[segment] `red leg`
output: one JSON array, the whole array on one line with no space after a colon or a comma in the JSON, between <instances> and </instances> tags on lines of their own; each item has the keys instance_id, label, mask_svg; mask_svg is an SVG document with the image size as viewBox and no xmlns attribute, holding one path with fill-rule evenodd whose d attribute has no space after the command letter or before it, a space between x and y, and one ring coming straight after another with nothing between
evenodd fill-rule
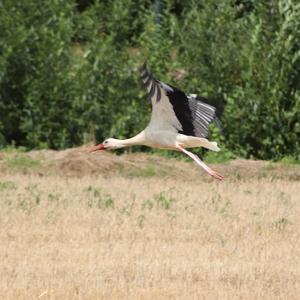
<instances>
[{"instance_id":1,"label":"red leg","mask_svg":"<svg viewBox=\"0 0 300 300\"><path fill-rule=\"evenodd\" d=\"M179 146L179 150L183 152L189 156L191 158L206 171L209 175L218 180L223 181L225 177L215 171L209 168L198 156L191 152Z\"/></svg>"}]
</instances>

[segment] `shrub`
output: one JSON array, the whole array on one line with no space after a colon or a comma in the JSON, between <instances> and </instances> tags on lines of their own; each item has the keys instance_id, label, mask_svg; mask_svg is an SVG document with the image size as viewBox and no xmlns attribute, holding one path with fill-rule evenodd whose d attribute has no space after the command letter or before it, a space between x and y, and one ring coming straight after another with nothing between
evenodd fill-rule
<instances>
[{"instance_id":1,"label":"shrub","mask_svg":"<svg viewBox=\"0 0 300 300\"><path fill-rule=\"evenodd\" d=\"M249 0L201 1L153 1L147 0L89 1L57 0L41 4L32 0L20 2L9 0L1 2L0 19L0 147L9 144L21 145L30 148L47 147L58 149L81 144L87 141L90 131L95 132L98 141L110 135L121 138L132 135L143 129L149 119L150 106L144 99L146 94L141 87L136 70L146 59L157 78L175 85L190 93L197 93L207 97L209 102L217 107L222 116L223 134L222 141L228 151L240 156L267 159L288 156L300 160L300 94L299 90L300 66L300 4L292 0L253 1ZM178 70L185 74L180 78L175 74Z\"/></svg>"}]
</instances>

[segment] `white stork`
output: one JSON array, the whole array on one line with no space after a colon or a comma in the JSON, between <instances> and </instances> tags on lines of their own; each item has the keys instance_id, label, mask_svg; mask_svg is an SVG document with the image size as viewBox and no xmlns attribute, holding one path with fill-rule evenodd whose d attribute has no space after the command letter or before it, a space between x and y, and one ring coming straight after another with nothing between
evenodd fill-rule
<instances>
[{"instance_id":1,"label":"white stork","mask_svg":"<svg viewBox=\"0 0 300 300\"><path fill-rule=\"evenodd\" d=\"M152 104L152 112L151 119L148 125L142 132L131 138L122 140L111 138L107 139L102 143L95 146L89 151L93 152L99 150L110 150L137 145L143 145L156 148L180 151L186 154L205 170L212 177L222 181L225 178L210 168L195 154L185 149L187 148L202 147L215 151L220 150L216 142L211 142L206 139L208 132L208 126L216 117L215 113L216 109L212 106L203 102L195 95L187 95L178 89L172 86L155 79L147 69L145 63L140 70L141 74L141 78L147 90L149 98Z\"/></svg>"}]
</instances>

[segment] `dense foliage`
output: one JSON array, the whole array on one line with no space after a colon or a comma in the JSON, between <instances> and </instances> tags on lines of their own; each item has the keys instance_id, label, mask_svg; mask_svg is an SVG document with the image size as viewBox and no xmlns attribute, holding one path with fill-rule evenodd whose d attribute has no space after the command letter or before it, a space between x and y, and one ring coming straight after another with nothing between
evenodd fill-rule
<instances>
[{"instance_id":1,"label":"dense foliage","mask_svg":"<svg viewBox=\"0 0 300 300\"><path fill-rule=\"evenodd\" d=\"M175 84L185 90L206 96L209 102L218 107L223 125L222 135L214 132L215 137L223 142L225 147L239 156L272 159L290 156L300 160L300 4L295 0L266 0L262 1L242 0L207 1L145 0L91 1L59 0L38 2L33 0L22 1L5 0L0 3L0 146L12 144L34 148L49 147L59 149L87 142L90 132L94 132L98 141L108 136L123 137L135 134L147 124L150 109L145 100L136 69L145 59L157 77L167 82Z\"/></svg>"}]
</instances>

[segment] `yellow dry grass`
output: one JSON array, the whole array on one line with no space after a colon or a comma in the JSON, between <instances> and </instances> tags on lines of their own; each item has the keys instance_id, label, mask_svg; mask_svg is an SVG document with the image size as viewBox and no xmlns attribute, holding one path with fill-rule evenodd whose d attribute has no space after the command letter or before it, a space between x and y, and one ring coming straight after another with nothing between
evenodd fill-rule
<instances>
[{"instance_id":1,"label":"yellow dry grass","mask_svg":"<svg viewBox=\"0 0 300 300\"><path fill-rule=\"evenodd\" d=\"M265 177L230 179L229 173L225 182L205 181L196 177L180 179L180 174L165 176L143 176L139 173L135 176L116 172L108 176L85 174L78 176L65 176L60 172L48 174L36 172L8 172L0 174L0 299L299 299L300 291L300 185L299 181L271 177L272 169ZM191 168L191 164L180 162L180 167Z\"/></svg>"}]
</instances>

